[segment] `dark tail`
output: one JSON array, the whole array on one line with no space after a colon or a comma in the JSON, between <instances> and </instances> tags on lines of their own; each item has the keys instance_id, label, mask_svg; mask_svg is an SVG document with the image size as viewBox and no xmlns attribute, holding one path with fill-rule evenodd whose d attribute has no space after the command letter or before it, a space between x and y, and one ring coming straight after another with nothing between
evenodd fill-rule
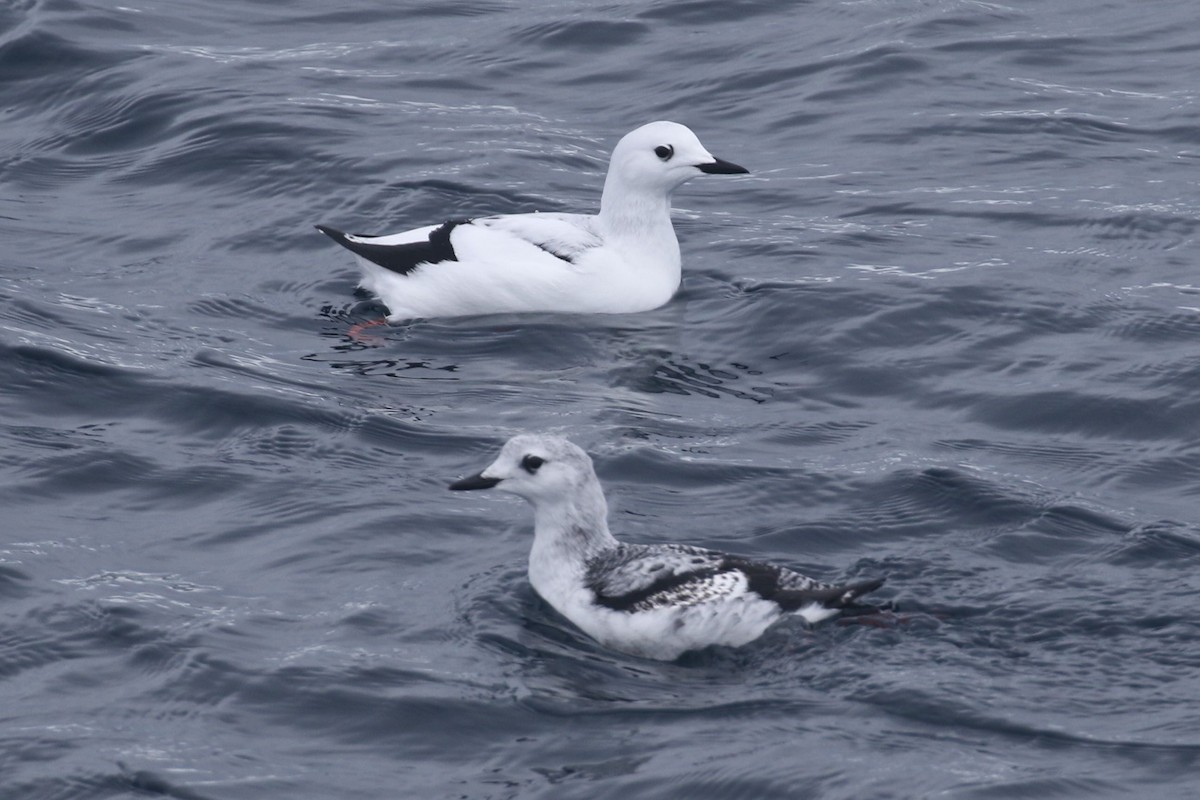
<instances>
[{"instance_id":1,"label":"dark tail","mask_svg":"<svg viewBox=\"0 0 1200 800\"><path fill-rule=\"evenodd\" d=\"M878 578L838 587L842 592L841 596L833 602L826 603L827 607L839 609L842 617L851 617L875 614L885 611L895 611L895 604L891 602L884 603L879 605L868 603L857 602L858 598L879 588L885 583L886 578Z\"/></svg>"},{"instance_id":2,"label":"dark tail","mask_svg":"<svg viewBox=\"0 0 1200 800\"><path fill-rule=\"evenodd\" d=\"M878 589L884 585L886 578L876 578L837 587L841 592L840 596L833 603L829 603L830 607L844 607L848 605L853 605L856 599Z\"/></svg>"},{"instance_id":3,"label":"dark tail","mask_svg":"<svg viewBox=\"0 0 1200 800\"><path fill-rule=\"evenodd\" d=\"M315 225L315 229L328 236L341 245L351 249L346 237L346 233L331 227L320 225Z\"/></svg>"},{"instance_id":4,"label":"dark tail","mask_svg":"<svg viewBox=\"0 0 1200 800\"><path fill-rule=\"evenodd\" d=\"M409 252L411 245L388 246L359 241L351 240L345 232L323 225L315 225L316 229L350 251L380 266L404 275L414 268L416 261ZM419 247L425 247L422 243Z\"/></svg>"},{"instance_id":5,"label":"dark tail","mask_svg":"<svg viewBox=\"0 0 1200 800\"><path fill-rule=\"evenodd\" d=\"M815 602L826 608L839 610L844 615L856 615L874 613L887 607L856 602L858 598L880 588L885 582L886 578L875 578L854 583L835 585L825 585L803 590L786 590L778 593L772 598L788 611L793 611Z\"/></svg>"}]
</instances>

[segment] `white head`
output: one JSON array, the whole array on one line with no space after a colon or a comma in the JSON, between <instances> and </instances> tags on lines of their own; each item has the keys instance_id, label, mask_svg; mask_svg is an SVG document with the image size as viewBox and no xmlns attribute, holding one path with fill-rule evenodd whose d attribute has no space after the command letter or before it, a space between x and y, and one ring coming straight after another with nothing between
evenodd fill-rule
<instances>
[{"instance_id":1,"label":"white head","mask_svg":"<svg viewBox=\"0 0 1200 800\"><path fill-rule=\"evenodd\" d=\"M744 168L717 158L707 151L692 131L684 125L667 121L655 121L642 126L625 135L614 148L611 158L602 201L602 214L606 202L614 201L616 193L627 194L633 192L651 193L667 197L673 190L686 181L701 174L736 174L749 172Z\"/></svg>"},{"instance_id":2,"label":"white head","mask_svg":"<svg viewBox=\"0 0 1200 800\"><path fill-rule=\"evenodd\" d=\"M586 548L593 545L606 546L613 543L607 527L607 506L590 458L583 450L564 438L552 435L524 434L509 439L493 462L479 473L451 484L450 490L498 489L524 498L535 507L535 533L553 538L569 535L580 538L580 548Z\"/></svg>"},{"instance_id":3,"label":"white head","mask_svg":"<svg viewBox=\"0 0 1200 800\"><path fill-rule=\"evenodd\" d=\"M558 498L573 493L580 486L597 480L590 457L580 448L564 438L550 435L524 434L511 438L503 447L497 458L486 468L476 475L450 485L451 490L463 490L493 488L521 496L536 506L542 501L552 502Z\"/></svg>"}]
</instances>

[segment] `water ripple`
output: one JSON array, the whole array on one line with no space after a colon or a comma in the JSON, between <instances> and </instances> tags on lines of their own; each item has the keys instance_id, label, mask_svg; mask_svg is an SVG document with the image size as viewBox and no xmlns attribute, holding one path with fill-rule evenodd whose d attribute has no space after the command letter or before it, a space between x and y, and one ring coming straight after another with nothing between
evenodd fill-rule
<instances>
[{"instance_id":1,"label":"water ripple","mask_svg":"<svg viewBox=\"0 0 1200 800\"><path fill-rule=\"evenodd\" d=\"M201 4L138 7L20 0L0 8L0 170L6 246L0 256L0 598L0 674L7 684L0 795L86 799L155 794L178 798L375 797L395 784L408 795L516 798L650 797L1127 796L1131 787L1188 797L1197 763L1195 580L1200 306L1194 273L1197 62L1193 3L1079 4L685 2L658 5L492 2ZM611 145L629 128L657 117L689 123L712 151L752 169L744 180L695 179L673 197L685 284L666 308L622 317L542 315L423 321L356 330L384 310L356 289L353 262L311 228L321 222L371 234L479 213L595 210ZM613 530L633 542L683 541L780 561L830 579L881 574L897 611L868 625L777 625L749 648L704 650L669 665L626 658L591 641L534 594L524 573L533 531L529 509L504 495L447 493L447 482L485 466L506 436L527 429L561 431L588 447L608 492Z\"/></svg>"}]
</instances>

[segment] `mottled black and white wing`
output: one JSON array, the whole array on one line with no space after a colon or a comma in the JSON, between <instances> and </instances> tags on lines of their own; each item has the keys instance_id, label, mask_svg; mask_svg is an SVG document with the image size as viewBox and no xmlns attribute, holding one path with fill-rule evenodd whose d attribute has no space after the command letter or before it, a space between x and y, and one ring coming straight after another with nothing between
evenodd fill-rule
<instances>
[{"instance_id":1,"label":"mottled black and white wing","mask_svg":"<svg viewBox=\"0 0 1200 800\"><path fill-rule=\"evenodd\" d=\"M687 606L739 591L740 578L720 569L724 556L712 551L680 545L649 546L645 545L619 545L588 562L585 583L593 592L598 604L614 610L636 611L671 605Z\"/></svg>"},{"instance_id":2,"label":"mottled black and white wing","mask_svg":"<svg viewBox=\"0 0 1200 800\"><path fill-rule=\"evenodd\" d=\"M882 578L847 584L822 583L783 567L708 550L678 545L653 546L639 545L621 545L589 562L585 580L600 605L614 610L634 612L669 606L684 607L723 598L752 593L765 600L777 603L782 611L791 612L814 606L833 610L854 609L856 598L882 586Z\"/></svg>"}]
</instances>

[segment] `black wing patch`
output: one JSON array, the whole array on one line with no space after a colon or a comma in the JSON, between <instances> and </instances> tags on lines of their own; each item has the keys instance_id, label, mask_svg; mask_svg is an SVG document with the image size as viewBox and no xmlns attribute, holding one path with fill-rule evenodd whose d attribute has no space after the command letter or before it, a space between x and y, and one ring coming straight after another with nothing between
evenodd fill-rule
<instances>
[{"instance_id":1,"label":"black wing patch","mask_svg":"<svg viewBox=\"0 0 1200 800\"><path fill-rule=\"evenodd\" d=\"M431 232L427 241L419 241L401 244L386 245L373 243L349 238L346 233L326 226L316 225L317 229L347 249L379 266L402 275L408 274L422 264L458 260L450 239L451 231L459 225L470 224L470 219L458 219L448 221Z\"/></svg>"}]
</instances>

